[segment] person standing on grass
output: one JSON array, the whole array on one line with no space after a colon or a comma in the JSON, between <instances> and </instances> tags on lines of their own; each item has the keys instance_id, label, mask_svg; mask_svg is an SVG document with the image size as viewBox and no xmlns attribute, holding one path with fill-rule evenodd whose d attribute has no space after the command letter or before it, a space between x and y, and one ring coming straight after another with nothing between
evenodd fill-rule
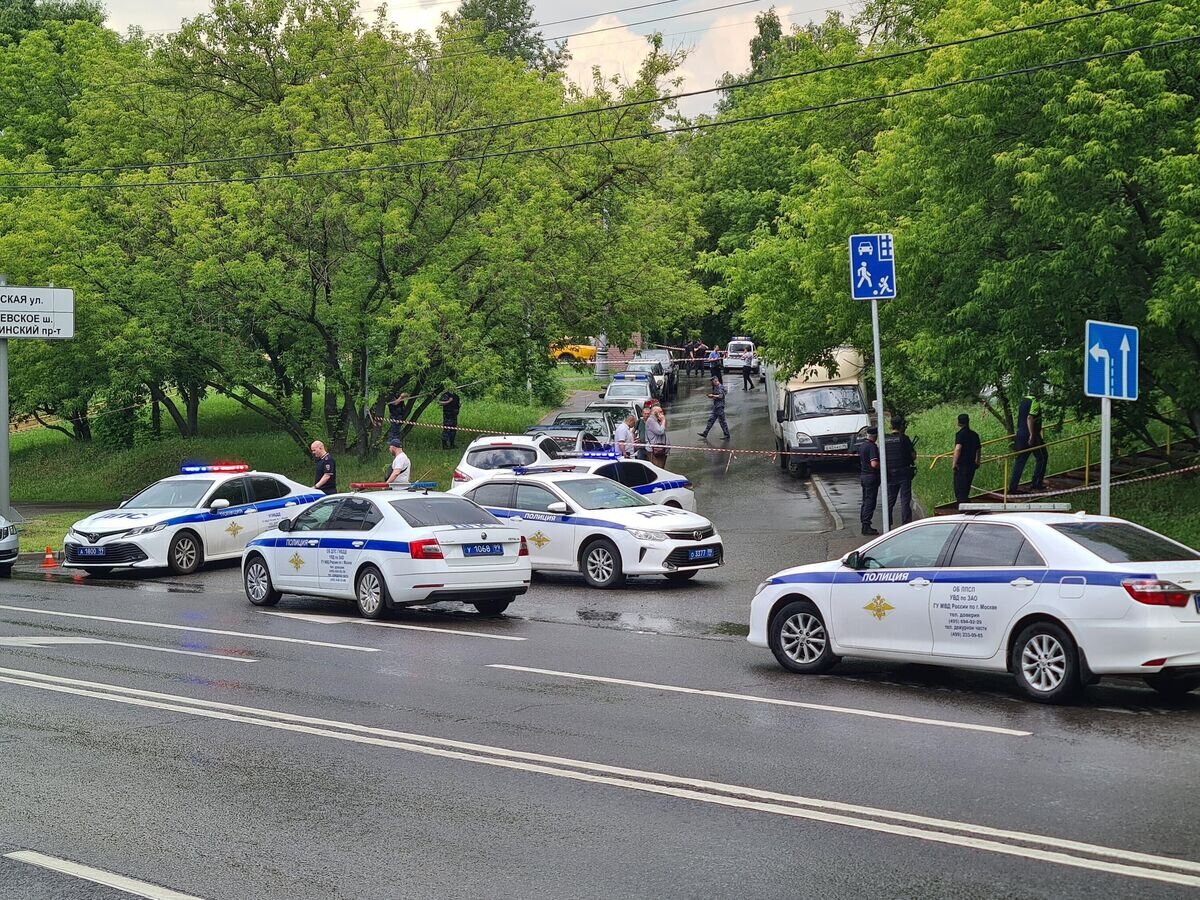
<instances>
[{"instance_id":1,"label":"person standing on grass","mask_svg":"<svg viewBox=\"0 0 1200 900\"><path fill-rule=\"evenodd\" d=\"M315 479L314 488L328 495L337 493L336 474L336 462L323 443L317 439L310 446L310 453L316 461Z\"/></svg>"},{"instance_id":2,"label":"person standing on grass","mask_svg":"<svg viewBox=\"0 0 1200 900\"><path fill-rule=\"evenodd\" d=\"M707 439L708 433L715 423L719 423L723 431L723 436L726 441L731 437L725 414L726 389L718 376L712 376L710 383L710 389L707 396L712 402L712 410L707 423L703 431L698 433L701 438Z\"/></svg>"},{"instance_id":3,"label":"person standing on grass","mask_svg":"<svg viewBox=\"0 0 1200 900\"><path fill-rule=\"evenodd\" d=\"M969 500L974 476L981 463L981 441L979 435L969 427L969 414L960 414L957 419L960 430L956 433L953 454L953 470L955 502L960 505Z\"/></svg>"},{"instance_id":4,"label":"person standing on grass","mask_svg":"<svg viewBox=\"0 0 1200 900\"><path fill-rule=\"evenodd\" d=\"M458 418L461 404L459 396L455 393L451 384L447 383L443 392L437 401L442 408L443 421L442 442L442 449L456 449L456 441Z\"/></svg>"},{"instance_id":5,"label":"person standing on grass","mask_svg":"<svg viewBox=\"0 0 1200 900\"><path fill-rule=\"evenodd\" d=\"M411 395L407 393L402 393L394 399L388 402L388 420L389 424L388 437L389 441L400 439L401 415L401 409L404 403L411 399Z\"/></svg>"},{"instance_id":6,"label":"person standing on grass","mask_svg":"<svg viewBox=\"0 0 1200 900\"><path fill-rule=\"evenodd\" d=\"M895 522L893 512L898 498L900 503L900 524L908 524L913 520L912 501L912 485L916 472L916 450L911 440L906 433L906 422L901 416L893 416L891 420L892 433L886 437L888 483L887 498L890 521Z\"/></svg>"},{"instance_id":7,"label":"person standing on grass","mask_svg":"<svg viewBox=\"0 0 1200 900\"><path fill-rule=\"evenodd\" d=\"M655 465L665 469L668 452L667 426L664 411L661 406L654 406L646 420L647 438L650 460Z\"/></svg>"},{"instance_id":8,"label":"person standing on grass","mask_svg":"<svg viewBox=\"0 0 1200 900\"><path fill-rule=\"evenodd\" d=\"M411 482L411 461L403 449L401 440L394 438L389 441L389 450L392 460L386 480L389 485L396 483L404 484Z\"/></svg>"},{"instance_id":9,"label":"person standing on grass","mask_svg":"<svg viewBox=\"0 0 1200 900\"><path fill-rule=\"evenodd\" d=\"M874 528L872 522L878 500L879 489L881 481L879 448L877 444L878 438L878 429L874 426L867 428L867 439L859 446L860 482L862 493L860 516L861 533L865 536L878 535L880 532Z\"/></svg>"}]
</instances>

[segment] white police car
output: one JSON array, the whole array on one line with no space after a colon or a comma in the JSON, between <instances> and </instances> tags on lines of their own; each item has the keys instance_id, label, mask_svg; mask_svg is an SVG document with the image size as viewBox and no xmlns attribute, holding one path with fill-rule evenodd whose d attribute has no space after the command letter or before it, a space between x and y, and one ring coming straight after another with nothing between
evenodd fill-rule
<instances>
[{"instance_id":1,"label":"white police car","mask_svg":"<svg viewBox=\"0 0 1200 900\"><path fill-rule=\"evenodd\" d=\"M97 513L75 523L64 538L65 566L103 573L117 567L144 568L167 567L177 575L195 572L205 561L238 557L249 541L274 526L290 511L297 511L325 495L277 474L252 472L247 465L231 465L183 465L180 475L169 477L147 487L116 509Z\"/></svg>"},{"instance_id":2,"label":"white police car","mask_svg":"<svg viewBox=\"0 0 1200 900\"><path fill-rule=\"evenodd\" d=\"M659 393L656 385L650 375L641 373L621 373L613 376L609 384L600 395L600 399L604 401L626 401L636 403L642 406L651 401L657 402L659 398Z\"/></svg>"},{"instance_id":3,"label":"white police car","mask_svg":"<svg viewBox=\"0 0 1200 900\"><path fill-rule=\"evenodd\" d=\"M608 478L629 488L654 503L693 512L697 509L691 481L685 476L670 472L648 462L634 459L574 458L561 460L557 464L577 472L584 472Z\"/></svg>"},{"instance_id":4,"label":"white police car","mask_svg":"<svg viewBox=\"0 0 1200 900\"><path fill-rule=\"evenodd\" d=\"M9 577L18 555L18 544L19 540L16 526L7 520L4 516L0 515L0 579Z\"/></svg>"},{"instance_id":5,"label":"white police car","mask_svg":"<svg viewBox=\"0 0 1200 900\"><path fill-rule=\"evenodd\" d=\"M723 361L723 369L727 372L732 370L741 371L747 367L757 375L761 364L757 355L755 343L748 338L739 336L734 338L729 341Z\"/></svg>"},{"instance_id":6,"label":"white police car","mask_svg":"<svg viewBox=\"0 0 1200 900\"><path fill-rule=\"evenodd\" d=\"M518 527L528 542L533 570L580 572L590 586L601 588L619 586L627 576L662 575L673 582L691 579L699 571L723 564L723 544L711 521L694 513L659 505L607 478L568 471L566 465L494 474L475 483L453 487L452 492L465 495L503 521Z\"/></svg>"},{"instance_id":7,"label":"white police car","mask_svg":"<svg viewBox=\"0 0 1200 900\"><path fill-rule=\"evenodd\" d=\"M1087 684L1109 675L1139 675L1162 694L1180 695L1200 686L1200 552L1134 524L1112 517L1028 510L985 515L962 514L922 520L881 537L838 560L782 570L760 585L751 605L749 642L770 649L783 668L802 673L824 672L848 656L1011 672L1026 695L1039 702L1067 702Z\"/></svg>"},{"instance_id":8,"label":"white police car","mask_svg":"<svg viewBox=\"0 0 1200 900\"><path fill-rule=\"evenodd\" d=\"M452 475L454 484L463 484L484 476L495 470L511 469L515 467L551 464L566 452L549 434L541 433L535 435L511 435L482 437L470 442Z\"/></svg>"},{"instance_id":9,"label":"white police car","mask_svg":"<svg viewBox=\"0 0 1200 900\"><path fill-rule=\"evenodd\" d=\"M337 494L319 501L294 518L281 521L278 528L251 541L243 556L242 570L246 598L256 606L276 605L283 593L326 596L355 601L362 616L376 619L395 607L457 601L473 604L481 614L501 614L515 598L527 591L531 576L527 546L520 532L462 497L432 492L433 483L416 483L405 492L390 491L371 494Z\"/></svg>"}]
</instances>

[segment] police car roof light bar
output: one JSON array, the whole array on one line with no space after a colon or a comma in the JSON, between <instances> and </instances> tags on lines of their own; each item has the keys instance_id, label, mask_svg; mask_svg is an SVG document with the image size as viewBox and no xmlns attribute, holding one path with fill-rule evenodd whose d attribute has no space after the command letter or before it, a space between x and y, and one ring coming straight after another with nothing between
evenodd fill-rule
<instances>
[{"instance_id":1,"label":"police car roof light bar","mask_svg":"<svg viewBox=\"0 0 1200 900\"><path fill-rule=\"evenodd\" d=\"M1000 503L964 503L959 506L959 511L966 513L1013 512L1071 512L1071 507L1070 503L1054 502L1039 503L1035 502L1004 502Z\"/></svg>"},{"instance_id":2,"label":"police car roof light bar","mask_svg":"<svg viewBox=\"0 0 1200 900\"><path fill-rule=\"evenodd\" d=\"M618 460L622 458L620 454L615 450L596 450L594 451L583 451L575 453L565 454L563 456L569 458L592 459Z\"/></svg>"},{"instance_id":3,"label":"police car roof light bar","mask_svg":"<svg viewBox=\"0 0 1200 900\"><path fill-rule=\"evenodd\" d=\"M547 474L569 472L576 472L575 466L563 465L560 466L524 467L514 467L512 470L514 475L521 476L531 474Z\"/></svg>"},{"instance_id":4,"label":"police car roof light bar","mask_svg":"<svg viewBox=\"0 0 1200 900\"><path fill-rule=\"evenodd\" d=\"M350 488L353 491L386 490L392 486L384 482L380 483L351 483Z\"/></svg>"},{"instance_id":5,"label":"police car roof light bar","mask_svg":"<svg viewBox=\"0 0 1200 900\"><path fill-rule=\"evenodd\" d=\"M183 465L180 469L180 474L207 474L211 473L224 474L231 474L249 472L251 466L244 464L217 464L215 465Z\"/></svg>"},{"instance_id":6,"label":"police car roof light bar","mask_svg":"<svg viewBox=\"0 0 1200 900\"><path fill-rule=\"evenodd\" d=\"M427 493L431 490L437 490L437 482L433 481L426 481L424 482L415 482L408 485L406 490L409 492L414 492L423 491Z\"/></svg>"}]
</instances>

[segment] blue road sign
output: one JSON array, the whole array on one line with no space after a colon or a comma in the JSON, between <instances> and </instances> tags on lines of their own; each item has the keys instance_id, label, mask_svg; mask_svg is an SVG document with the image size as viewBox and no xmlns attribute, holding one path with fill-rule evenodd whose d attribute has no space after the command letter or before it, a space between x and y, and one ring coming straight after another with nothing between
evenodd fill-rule
<instances>
[{"instance_id":1,"label":"blue road sign","mask_svg":"<svg viewBox=\"0 0 1200 900\"><path fill-rule=\"evenodd\" d=\"M1136 327L1090 320L1086 324L1084 363L1085 369L1085 392L1087 396L1104 397L1120 400L1136 400L1138 396L1138 368L1139 332Z\"/></svg>"},{"instance_id":2,"label":"blue road sign","mask_svg":"<svg viewBox=\"0 0 1200 900\"><path fill-rule=\"evenodd\" d=\"M849 242L852 296L854 300L893 299L897 294L893 238L891 234L872 234L868 235L852 235Z\"/></svg>"}]
</instances>

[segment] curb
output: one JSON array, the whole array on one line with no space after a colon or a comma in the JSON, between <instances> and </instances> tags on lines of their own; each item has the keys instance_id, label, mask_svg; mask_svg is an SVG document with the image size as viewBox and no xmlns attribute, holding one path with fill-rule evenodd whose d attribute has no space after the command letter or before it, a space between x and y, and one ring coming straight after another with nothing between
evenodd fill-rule
<instances>
[{"instance_id":1,"label":"curb","mask_svg":"<svg viewBox=\"0 0 1200 900\"><path fill-rule=\"evenodd\" d=\"M831 531L841 532L845 529L844 521L835 508L823 480L818 474L810 474L810 479L826 512L834 525Z\"/></svg>"}]
</instances>

